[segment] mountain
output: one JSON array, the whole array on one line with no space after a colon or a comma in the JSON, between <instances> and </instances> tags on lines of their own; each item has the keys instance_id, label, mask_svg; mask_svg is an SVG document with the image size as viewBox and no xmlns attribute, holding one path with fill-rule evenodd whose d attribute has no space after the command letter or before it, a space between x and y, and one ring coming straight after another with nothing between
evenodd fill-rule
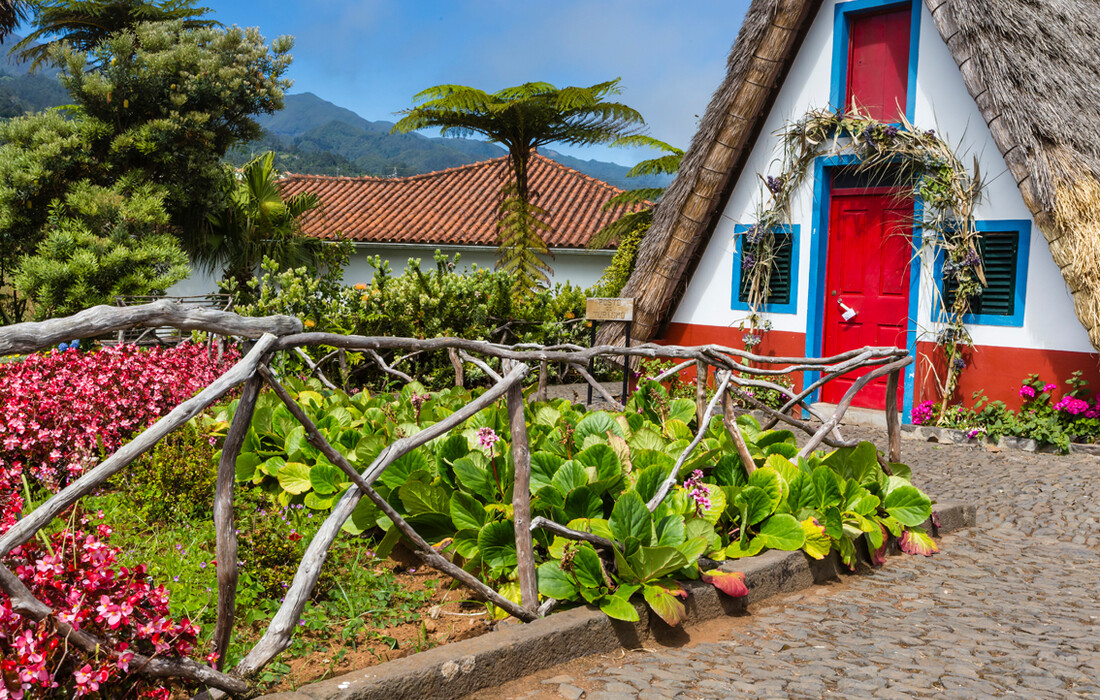
<instances>
[{"instance_id":1,"label":"mountain","mask_svg":"<svg viewBox=\"0 0 1100 700\"><path fill-rule=\"evenodd\" d=\"M8 53L10 47L23 38L13 34L5 37L4 44L0 46L0 118L12 117L49 108L70 102L69 95L57 79L57 69L52 67L44 67L35 74L29 74L29 64Z\"/></svg>"}]
</instances>

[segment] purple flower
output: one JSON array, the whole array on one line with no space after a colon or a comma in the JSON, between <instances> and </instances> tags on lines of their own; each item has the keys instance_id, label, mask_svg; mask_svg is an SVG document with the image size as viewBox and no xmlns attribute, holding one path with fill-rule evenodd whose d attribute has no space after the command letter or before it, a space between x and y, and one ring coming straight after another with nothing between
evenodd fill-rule
<instances>
[{"instance_id":1,"label":"purple flower","mask_svg":"<svg viewBox=\"0 0 1100 700\"><path fill-rule=\"evenodd\" d=\"M773 194L777 194L783 189L783 180L769 175L766 179L766 186Z\"/></svg>"},{"instance_id":2,"label":"purple flower","mask_svg":"<svg viewBox=\"0 0 1100 700\"><path fill-rule=\"evenodd\" d=\"M1027 399L1031 399L1035 397L1035 390L1032 386L1028 385L1022 385L1020 388L1018 393L1020 397Z\"/></svg>"},{"instance_id":3,"label":"purple flower","mask_svg":"<svg viewBox=\"0 0 1100 700\"><path fill-rule=\"evenodd\" d=\"M985 429L981 427L978 427L969 429L966 434L968 438L972 439L980 436L984 434Z\"/></svg>"},{"instance_id":4,"label":"purple flower","mask_svg":"<svg viewBox=\"0 0 1100 700\"><path fill-rule=\"evenodd\" d=\"M710 488L701 482L704 473L700 470L696 469L688 479L683 483L683 488L689 492L689 496L695 502L696 508L696 515L700 516L712 506L709 498L710 492Z\"/></svg>"},{"instance_id":5,"label":"purple flower","mask_svg":"<svg viewBox=\"0 0 1100 700\"><path fill-rule=\"evenodd\" d=\"M892 138L896 136L899 130L896 125L891 124L884 128L884 132L886 136Z\"/></svg>"},{"instance_id":6,"label":"purple flower","mask_svg":"<svg viewBox=\"0 0 1100 700\"><path fill-rule=\"evenodd\" d=\"M955 357L952 362L953 368L960 371L966 367L966 361L961 357Z\"/></svg>"}]
</instances>

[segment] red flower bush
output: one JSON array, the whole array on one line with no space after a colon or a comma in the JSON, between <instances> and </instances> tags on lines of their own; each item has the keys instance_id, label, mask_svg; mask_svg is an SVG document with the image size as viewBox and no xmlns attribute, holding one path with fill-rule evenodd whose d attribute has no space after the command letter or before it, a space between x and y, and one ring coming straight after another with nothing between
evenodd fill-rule
<instances>
[{"instance_id":1,"label":"red flower bush","mask_svg":"<svg viewBox=\"0 0 1100 700\"><path fill-rule=\"evenodd\" d=\"M11 601L0 592L0 700L85 697L96 698L130 697L168 699L171 691L130 672L135 652L154 656L185 656L193 650L199 628L186 618L177 622L169 617L169 593L161 586L153 586L141 565L132 569L117 565L118 550L108 545L111 529L101 524L94 530L65 530L50 537L52 552L36 539L12 551L6 563L38 598L52 607L63 621L107 641L97 655L84 652L58 638L51 621L35 622L12 611Z\"/></svg>"},{"instance_id":2,"label":"red flower bush","mask_svg":"<svg viewBox=\"0 0 1100 700\"><path fill-rule=\"evenodd\" d=\"M134 435L217 378L241 356L236 349L229 349L218 362L203 346L186 343L177 347L142 350L133 345L123 345L88 353L67 350L29 356L23 361L0 365L0 497L19 486L23 471L54 491L100 458L100 452L111 454ZM0 500L0 513L13 507L5 508Z\"/></svg>"}]
</instances>

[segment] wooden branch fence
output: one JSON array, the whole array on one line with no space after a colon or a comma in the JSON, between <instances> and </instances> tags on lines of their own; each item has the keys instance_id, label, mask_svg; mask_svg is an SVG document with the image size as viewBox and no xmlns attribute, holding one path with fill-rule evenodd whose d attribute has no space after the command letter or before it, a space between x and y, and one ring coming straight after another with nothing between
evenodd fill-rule
<instances>
[{"instance_id":1,"label":"wooden branch fence","mask_svg":"<svg viewBox=\"0 0 1100 700\"><path fill-rule=\"evenodd\" d=\"M701 388L696 395L699 429L647 507L653 512L678 479L677 471L702 439L720 401L723 405L724 423L748 472L756 467L732 416L731 397L767 414L766 429L783 422L809 435L798 456L806 456L823 444L834 447L853 446L857 442L844 440L836 429L856 394L872 380L887 376L888 461L900 461L900 425L896 402L900 373L914 359L895 347L867 347L824 358L770 357L718 345L690 347L647 344L631 347L510 345L456 338L413 339L302 332L300 320L284 316L249 318L225 311L185 307L165 300L133 307L98 306L66 318L0 327L0 356L35 352L72 339L92 338L135 327L195 330L256 340L241 360L201 392L175 408L122 447L33 510L0 537L0 558L6 556L169 434L242 384L241 398L224 442L213 495L217 561L238 562L234 518L234 467L264 383L275 392L306 431L307 440L345 474L352 483L311 540L282 603L261 639L232 670L202 665L186 658L135 658L131 665L147 676L183 678L206 687L205 697L246 696L259 671L287 647L320 574L323 561L345 522L365 496L392 521L423 561L457 580L519 620L530 621L547 614L555 602L538 603L532 532L539 528L608 549L612 542L530 514L530 453L524 417L523 383L535 367L540 377L532 399L544 400L548 367L555 363L576 370L614 409L623 408L585 369L593 357L670 358L681 362L657 378L663 381L694 365L702 386L713 370L718 389L708 404ZM517 605L435 551L371 486L386 468L402 456L457 427L503 397L507 404L516 472L513 504L521 603ZM413 354L446 352L459 370L464 362L478 366L492 382L487 391L445 419L385 447L367 468L359 473L321 434L268 367L277 353L288 351L304 358L303 347L333 347L333 353L362 352L387 373L409 383L414 378L394 368ZM111 649L108 642L71 627L0 562L0 589L10 597L14 611L39 622L48 618L60 634L87 651ZM217 616L213 638L218 652L228 648L235 619L238 566L218 566ZM796 406L813 414L808 398L830 380L860 372L831 415L815 423L789 415ZM820 372L821 377L797 393L771 380L802 371ZM771 389L790 399L777 410L753 398L752 389ZM313 361L305 362L327 387L336 388ZM387 363L382 353L405 353ZM499 360L501 370L494 370L485 359Z\"/></svg>"}]
</instances>

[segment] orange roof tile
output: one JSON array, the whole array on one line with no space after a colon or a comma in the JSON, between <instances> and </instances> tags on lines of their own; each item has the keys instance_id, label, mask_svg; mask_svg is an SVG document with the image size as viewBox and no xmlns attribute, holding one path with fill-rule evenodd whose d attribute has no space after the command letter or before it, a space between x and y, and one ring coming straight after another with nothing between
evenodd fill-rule
<instances>
[{"instance_id":1,"label":"orange roof tile","mask_svg":"<svg viewBox=\"0 0 1100 700\"><path fill-rule=\"evenodd\" d=\"M281 192L287 197L309 191L319 196L322 206L304 217L303 230L307 235L328 239L341 235L346 240L364 242L495 245L499 242L496 225L502 187L510 175L507 156L404 178L346 177L288 174L280 181ZM545 241L549 247L584 248L594 233L627 211L623 206L604 212L603 205L622 190L537 154L532 155L530 185L533 203L546 209L551 230Z\"/></svg>"}]
</instances>

